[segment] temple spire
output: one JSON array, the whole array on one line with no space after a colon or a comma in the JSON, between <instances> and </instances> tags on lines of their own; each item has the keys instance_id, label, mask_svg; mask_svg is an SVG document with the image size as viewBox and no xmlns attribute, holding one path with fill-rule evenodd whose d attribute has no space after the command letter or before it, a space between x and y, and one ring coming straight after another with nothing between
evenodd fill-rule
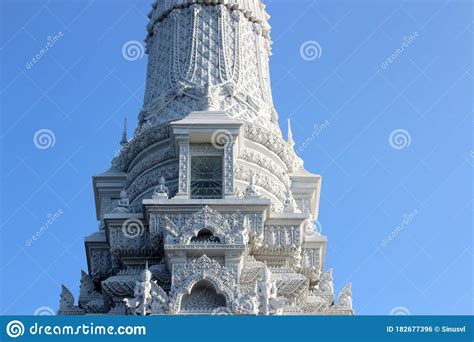
<instances>
[{"instance_id":1,"label":"temple spire","mask_svg":"<svg viewBox=\"0 0 474 342\"><path fill-rule=\"evenodd\" d=\"M121 137L120 145L123 146L127 144L128 143L127 136L127 120L125 117L124 121L124 125L122 133L122 139Z\"/></svg>"},{"instance_id":2,"label":"temple spire","mask_svg":"<svg viewBox=\"0 0 474 342\"><path fill-rule=\"evenodd\" d=\"M292 120L288 119L288 144L292 150L294 148L295 142L294 143L291 127L291 121Z\"/></svg>"}]
</instances>

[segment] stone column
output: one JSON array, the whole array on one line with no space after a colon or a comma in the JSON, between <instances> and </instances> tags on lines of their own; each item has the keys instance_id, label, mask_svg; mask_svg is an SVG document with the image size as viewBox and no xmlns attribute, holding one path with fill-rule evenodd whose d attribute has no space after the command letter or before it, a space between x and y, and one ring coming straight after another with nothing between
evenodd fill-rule
<instances>
[{"instance_id":1,"label":"stone column","mask_svg":"<svg viewBox=\"0 0 474 342\"><path fill-rule=\"evenodd\" d=\"M178 139L179 157L179 178L178 192L176 196L177 198L181 197L182 198L189 198L189 168L190 164L189 155L189 139Z\"/></svg>"},{"instance_id":2,"label":"stone column","mask_svg":"<svg viewBox=\"0 0 474 342\"><path fill-rule=\"evenodd\" d=\"M233 157L234 153L234 147L235 143L233 138L226 143L224 150L224 186L225 198L230 197L235 197L234 186L234 165L233 167L234 159Z\"/></svg>"}]
</instances>

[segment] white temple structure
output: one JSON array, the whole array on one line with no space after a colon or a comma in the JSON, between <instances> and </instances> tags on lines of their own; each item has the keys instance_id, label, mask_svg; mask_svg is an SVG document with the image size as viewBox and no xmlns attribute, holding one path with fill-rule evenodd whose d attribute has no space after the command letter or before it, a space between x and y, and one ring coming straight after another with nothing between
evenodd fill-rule
<instances>
[{"instance_id":1,"label":"white temple structure","mask_svg":"<svg viewBox=\"0 0 474 342\"><path fill-rule=\"evenodd\" d=\"M307 315L353 315L350 284L345 287L335 300L331 269L325 270L326 237L315 230L322 177L305 170L302 160L296 155L290 127L287 141L283 140L272 98L269 71L269 58L271 51L270 27L264 5L258 0L158 0L152 6L147 39L148 66L144 102L134 136L128 141L125 129L121 141L122 149L107 172L94 176L93 181L97 218L100 222L98 231L85 239L88 272L82 272L80 292L77 304L70 290L63 286L59 314L68 315L96 314L133 315L168 314Z\"/></svg>"}]
</instances>

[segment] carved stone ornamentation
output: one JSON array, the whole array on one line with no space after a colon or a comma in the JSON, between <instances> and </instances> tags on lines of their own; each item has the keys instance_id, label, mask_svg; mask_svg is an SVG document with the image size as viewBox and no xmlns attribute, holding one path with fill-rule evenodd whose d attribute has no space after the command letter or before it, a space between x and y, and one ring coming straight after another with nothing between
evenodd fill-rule
<instances>
[{"instance_id":1,"label":"carved stone ornamentation","mask_svg":"<svg viewBox=\"0 0 474 342\"><path fill-rule=\"evenodd\" d=\"M258 315L260 306L258 294L258 285L256 281L254 286L249 288L240 295L238 300L238 304L236 308L237 313L243 315Z\"/></svg>"},{"instance_id":2,"label":"carved stone ornamentation","mask_svg":"<svg viewBox=\"0 0 474 342\"><path fill-rule=\"evenodd\" d=\"M99 281L105 279L109 276L113 274L113 266L111 254L109 250L99 249L95 249L91 251L91 276L94 281Z\"/></svg>"},{"instance_id":3,"label":"carved stone ornamentation","mask_svg":"<svg viewBox=\"0 0 474 342\"><path fill-rule=\"evenodd\" d=\"M130 212L129 208L130 202L126 190L122 190L120 193L120 198L118 201L117 205L112 211L112 213L126 213Z\"/></svg>"},{"instance_id":4,"label":"carved stone ornamentation","mask_svg":"<svg viewBox=\"0 0 474 342\"><path fill-rule=\"evenodd\" d=\"M302 242L302 236L300 227L290 226L266 226L265 228L264 239L263 244L259 251L267 253L271 253L286 254L293 255L298 249Z\"/></svg>"},{"instance_id":5,"label":"carved stone ornamentation","mask_svg":"<svg viewBox=\"0 0 474 342\"><path fill-rule=\"evenodd\" d=\"M159 186L159 181L161 177L163 177L168 180L174 179L178 179L178 170L177 165L169 165L159 169L148 172L136 178L127 190L132 201L134 202L138 199L141 199L146 191L153 191L156 186ZM172 191L173 193L172 189L168 189L171 195ZM142 204L139 202L140 206Z\"/></svg>"},{"instance_id":6,"label":"carved stone ornamentation","mask_svg":"<svg viewBox=\"0 0 474 342\"><path fill-rule=\"evenodd\" d=\"M169 136L169 125L163 125L161 126L147 127L132 138L132 140L126 144L124 148L120 152L119 156L113 160L112 164L120 170L126 171L130 164L133 160L142 150L159 142L168 138Z\"/></svg>"},{"instance_id":7,"label":"carved stone ornamentation","mask_svg":"<svg viewBox=\"0 0 474 342\"><path fill-rule=\"evenodd\" d=\"M168 219L165 225L165 229L168 234L168 243L175 241L184 244L189 243L192 237L196 237L202 229L210 230L215 237L218 238L221 243L235 243L238 239L242 240L242 232L244 228L243 226L235 225L231 226L226 218L216 211L207 206L195 213L188 219L184 225L178 226Z\"/></svg>"},{"instance_id":8,"label":"carved stone ornamentation","mask_svg":"<svg viewBox=\"0 0 474 342\"><path fill-rule=\"evenodd\" d=\"M283 204L284 205L283 212L286 213L301 213L301 212L298 208L295 200L293 197L291 190L287 190Z\"/></svg>"},{"instance_id":9,"label":"carved stone ornamentation","mask_svg":"<svg viewBox=\"0 0 474 342\"><path fill-rule=\"evenodd\" d=\"M159 185L154 189L153 196L154 199L159 198L168 198L169 196L169 190L167 186L165 185L166 183L166 181L164 177L162 175L159 180Z\"/></svg>"},{"instance_id":10,"label":"carved stone ornamentation","mask_svg":"<svg viewBox=\"0 0 474 342\"><path fill-rule=\"evenodd\" d=\"M315 284L319 279L321 275L321 248L306 248L302 250L301 262L302 272L309 279L311 284Z\"/></svg>"},{"instance_id":11,"label":"carved stone ornamentation","mask_svg":"<svg viewBox=\"0 0 474 342\"><path fill-rule=\"evenodd\" d=\"M234 194L234 169L233 165L234 161L233 151L234 147L234 142L231 138L230 142L226 143L224 147L224 190L226 194Z\"/></svg>"},{"instance_id":12,"label":"carved stone ornamentation","mask_svg":"<svg viewBox=\"0 0 474 342\"><path fill-rule=\"evenodd\" d=\"M99 229L85 239L88 271L82 271L78 304L74 303L73 293L62 286L59 314L155 315L159 314L320 315L353 315L350 284L340 292L335 305L332 271L323 269L327 238L315 230L314 219L318 217L321 177L305 170L303 160L294 152L297 141L288 122L288 139L284 139L278 123L278 114L273 103L269 65L271 46L269 17L261 0L158 0L153 3L147 28L146 46L148 61L144 99L133 136L128 138L124 127L120 141L120 149L113 160L111 169L92 178Z\"/></svg>"},{"instance_id":13,"label":"carved stone ornamentation","mask_svg":"<svg viewBox=\"0 0 474 342\"><path fill-rule=\"evenodd\" d=\"M275 280L271 280L271 273L268 268L264 268L262 278L257 283L257 289L258 297L260 305L260 313L267 316L270 315L281 315L284 303L284 299L280 298L277 298L277 288Z\"/></svg>"},{"instance_id":14,"label":"carved stone ornamentation","mask_svg":"<svg viewBox=\"0 0 474 342\"><path fill-rule=\"evenodd\" d=\"M338 296L338 301L337 306L345 308L352 309L352 293L351 288L352 286L350 282L343 290L342 289Z\"/></svg>"},{"instance_id":15,"label":"carved stone ornamentation","mask_svg":"<svg viewBox=\"0 0 474 342\"><path fill-rule=\"evenodd\" d=\"M188 166L189 160L189 141L180 141L179 144L179 184L178 188L179 194L188 194L188 172L189 164Z\"/></svg>"},{"instance_id":16,"label":"carved stone ornamentation","mask_svg":"<svg viewBox=\"0 0 474 342\"><path fill-rule=\"evenodd\" d=\"M161 287L156 284L156 282L152 281L152 274L148 267L148 263L141 275L141 280L135 282L134 293L134 297L126 298L123 300L128 310L134 315L140 315L144 316L150 314L162 314L166 313L168 306L168 296Z\"/></svg>"},{"instance_id":17,"label":"carved stone ornamentation","mask_svg":"<svg viewBox=\"0 0 474 342\"><path fill-rule=\"evenodd\" d=\"M318 285L317 289L321 292L325 293L326 294L334 295L334 290L332 274L332 269L329 269L322 277Z\"/></svg>"},{"instance_id":18,"label":"carved stone ornamentation","mask_svg":"<svg viewBox=\"0 0 474 342\"><path fill-rule=\"evenodd\" d=\"M68 288L63 285L62 286L60 298L60 306L58 312L59 315L82 315L84 314L84 310L74 305L74 297L72 293Z\"/></svg>"},{"instance_id":19,"label":"carved stone ornamentation","mask_svg":"<svg viewBox=\"0 0 474 342\"><path fill-rule=\"evenodd\" d=\"M256 181L256 175L254 172L251 176L249 184L246 188L244 194L246 198L250 197L254 197L259 196L259 192L255 185Z\"/></svg>"},{"instance_id":20,"label":"carved stone ornamentation","mask_svg":"<svg viewBox=\"0 0 474 342\"><path fill-rule=\"evenodd\" d=\"M181 300L184 294L190 294L193 286L201 280L205 280L211 284L218 293L222 294L225 298L227 307L231 310L235 310L236 300L238 295L237 276L237 268L222 266L217 262L204 255L201 257L183 265L176 265L173 271L173 277L172 286L170 294L170 309L172 313L179 313L181 306Z\"/></svg>"}]
</instances>

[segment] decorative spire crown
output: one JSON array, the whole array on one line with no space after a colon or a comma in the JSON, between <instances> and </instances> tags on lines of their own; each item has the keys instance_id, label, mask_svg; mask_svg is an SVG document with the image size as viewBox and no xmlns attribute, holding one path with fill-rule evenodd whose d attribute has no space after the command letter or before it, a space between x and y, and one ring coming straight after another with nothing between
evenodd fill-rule
<instances>
[{"instance_id":1,"label":"decorative spire crown","mask_svg":"<svg viewBox=\"0 0 474 342\"><path fill-rule=\"evenodd\" d=\"M127 136L127 120L125 117L124 122L124 124L122 133L122 137L120 143L121 146L123 146L127 144L128 143Z\"/></svg>"},{"instance_id":2,"label":"decorative spire crown","mask_svg":"<svg viewBox=\"0 0 474 342\"><path fill-rule=\"evenodd\" d=\"M293 141L293 136L291 126L291 121L292 120L288 119L288 143L291 149L292 147L292 150L295 144L294 139Z\"/></svg>"}]
</instances>

